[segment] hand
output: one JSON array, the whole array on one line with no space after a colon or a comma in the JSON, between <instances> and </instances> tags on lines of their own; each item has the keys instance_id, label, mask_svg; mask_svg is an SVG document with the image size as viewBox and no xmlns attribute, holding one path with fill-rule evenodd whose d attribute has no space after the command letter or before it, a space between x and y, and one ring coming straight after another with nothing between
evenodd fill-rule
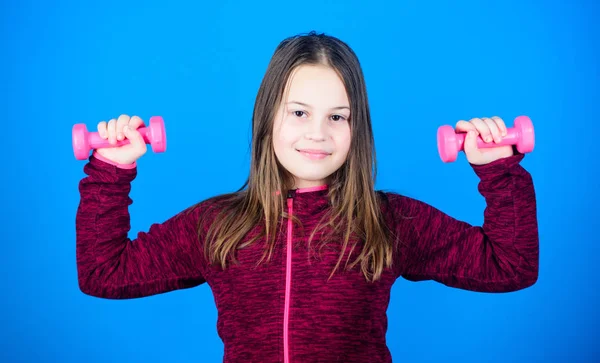
<instances>
[{"instance_id":1,"label":"hand","mask_svg":"<svg viewBox=\"0 0 600 363\"><path fill-rule=\"evenodd\" d=\"M457 132L467 132L464 143L464 151L468 161L472 164L477 165L481 165L490 163L496 160L514 155L514 153L512 145L506 145L488 148L477 148L477 137L480 136L487 143L493 142L497 143L501 141L503 137L507 135L507 129L503 120L497 116L489 118L474 118L469 121L462 120L458 121L455 128Z\"/></svg>"},{"instance_id":2,"label":"hand","mask_svg":"<svg viewBox=\"0 0 600 363\"><path fill-rule=\"evenodd\" d=\"M115 119L111 119L108 123L103 121L98 124L98 132L101 138L108 140L111 145L115 145L119 141L127 139L131 142L125 145L120 146L99 148L95 150L102 156L114 162L121 164L132 164L147 152L147 146L142 136L137 130L140 126L144 126L143 120L136 116L130 117L126 115L122 115Z\"/></svg>"}]
</instances>

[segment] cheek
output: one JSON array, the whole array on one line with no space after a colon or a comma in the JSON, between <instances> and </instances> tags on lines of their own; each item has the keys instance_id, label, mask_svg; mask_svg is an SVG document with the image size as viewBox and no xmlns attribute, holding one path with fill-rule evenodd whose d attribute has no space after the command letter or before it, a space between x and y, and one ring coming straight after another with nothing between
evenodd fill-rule
<instances>
[{"instance_id":1,"label":"cheek","mask_svg":"<svg viewBox=\"0 0 600 363\"><path fill-rule=\"evenodd\" d=\"M289 147L293 145L293 141L290 137L290 132L285 125L276 125L277 128L274 130L273 137L273 145L275 153L280 157L284 154Z\"/></svg>"},{"instance_id":2,"label":"cheek","mask_svg":"<svg viewBox=\"0 0 600 363\"><path fill-rule=\"evenodd\" d=\"M336 139L337 140L336 144L337 148L345 153L349 150L351 142L351 132L349 128L350 127L348 127L343 130L341 130Z\"/></svg>"},{"instance_id":3,"label":"cheek","mask_svg":"<svg viewBox=\"0 0 600 363\"><path fill-rule=\"evenodd\" d=\"M274 139L277 144L282 147L288 147L294 145L298 139L297 135L299 134L298 130L293 125L289 123L283 122L282 124L278 125L280 128L274 132Z\"/></svg>"}]
</instances>

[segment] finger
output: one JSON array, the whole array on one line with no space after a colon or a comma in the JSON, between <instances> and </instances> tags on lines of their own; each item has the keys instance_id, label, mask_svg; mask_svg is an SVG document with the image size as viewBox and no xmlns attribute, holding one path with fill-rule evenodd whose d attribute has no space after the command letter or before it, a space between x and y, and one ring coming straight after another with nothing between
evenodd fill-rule
<instances>
[{"instance_id":1,"label":"finger","mask_svg":"<svg viewBox=\"0 0 600 363\"><path fill-rule=\"evenodd\" d=\"M493 116L491 119L495 121L499 128L503 137L507 135L507 128L505 123L501 118L497 116Z\"/></svg>"},{"instance_id":2,"label":"finger","mask_svg":"<svg viewBox=\"0 0 600 363\"><path fill-rule=\"evenodd\" d=\"M129 123L130 117L127 115L122 114L118 117L117 122L116 128L117 134L117 140L122 140L125 138L123 130L124 127Z\"/></svg>"},{"instance_id":3,"label":"finger","mask_svg":"<svg viewBox=\"0 0 600 363\"><path fill-rule=\"evenodd\" d=\"M98 123L98 132L100 137L104 139L107 139L108 135L107 130L107 122L105 121L100 121L102 122Z\"/></svg>"},{"instance_id":4,"label":"finger","mask_svg":"<svg viewBox=\"0 0 600 363\"><path fill-rule=\"evenodd\" d=\"M129 122L129 128L136 130L141 126L144 126L144 123L142 119L138 116L132 116Z\"/></svg>"},{"instance_id":5,"label":"finger","mask_svg":"<svg viewBox=\"0 0 600 363\"><path fill-rule=\"evenodd\" d=\"M474 125L464 120L459 120L456 125L455 129L457 130L455 131L461 132L476 131L476 129Z\"/></svg>"},{"instance_id":6,"label":"finger","mask_svg":"<svg viewBox=\"0 0 600 363\"><path fill-rule=\"evenodd\" d=\"M494 141L494 142L499 143L502 139L501 133L499 128L495 121L490 118L483 118L482 120L485 122L489 129L491 134Z\"/></svg>"},{"instance_id":7,"label":"finger","mask_svg":"<svg viewBox=\"0 0 600 363\"><path fill-rule=\"evenodd\" d=\"M111 119L108 123L107 128L108 136L108 140L111 145L117 144L116 143L116 126L117 120L115 119Z\"/></svg>"},{"instance_id":8,"label":"finger","mask_svg":"<svg viewBox=\"0 0 600 363\"><path fill-rule=\"evenodd\" d=\"M486 142L491 142L492 140L492 136L490 130L488 126L482 119L478 118L474 118L469 121L475 126L475 127L483 140Z\"/></svg>"}]
</instances>

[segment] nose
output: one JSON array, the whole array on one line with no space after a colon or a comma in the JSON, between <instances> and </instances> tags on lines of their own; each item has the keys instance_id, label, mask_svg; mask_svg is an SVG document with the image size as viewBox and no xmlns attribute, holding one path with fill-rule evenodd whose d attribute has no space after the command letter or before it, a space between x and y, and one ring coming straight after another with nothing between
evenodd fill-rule
<instances>
[{"instance_id":1,"label":"nose","mask_svg":"<svg viewBox=\"0 0 600 363\"><path fill-rule=\"evenodd\" d=\"M326 139L327 129L327 120L322 117L317 117L319 118L314 118L308 123L308 127L305 134L305 138L315 141L323 141Z\"/></svg>"}]
</instances>

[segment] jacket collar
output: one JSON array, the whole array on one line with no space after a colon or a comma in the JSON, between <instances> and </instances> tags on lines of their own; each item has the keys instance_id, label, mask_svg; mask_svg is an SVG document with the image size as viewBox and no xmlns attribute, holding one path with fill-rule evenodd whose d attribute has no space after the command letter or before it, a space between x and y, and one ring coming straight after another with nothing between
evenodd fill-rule
<instances>
[{"instance_id":1,"label":"jacket collar","mask_svg":"<svg viewBox=\"0 0 600 363\"><path fill-rule=\"evenodd\" d=\"M313 187L292 189L287 192L286 198L288 202L292 200L293 215L298 216L314 216L325 209L329 206L328 189L328 185L321 185Z\"/></svg>"}]
</instances>

